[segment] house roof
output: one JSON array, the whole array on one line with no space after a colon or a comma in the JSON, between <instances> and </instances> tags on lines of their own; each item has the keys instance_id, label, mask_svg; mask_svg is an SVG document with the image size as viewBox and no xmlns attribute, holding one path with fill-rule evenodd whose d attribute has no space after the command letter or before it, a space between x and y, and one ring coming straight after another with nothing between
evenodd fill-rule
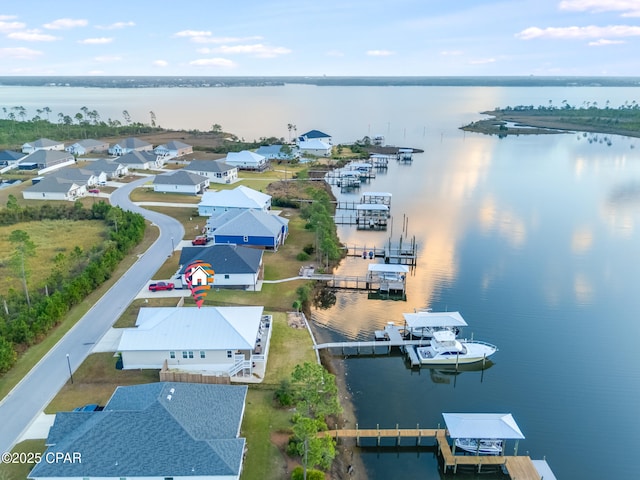
<instances>
[{"instance_id":1,"label":"house roof","mask_svg":"<svg viewBox=\"0 0 640 480\"><path fill-rule=\"evenodd\" d=\"M68 159L69 160L73 160L74 156L68 152L53 150L38 150L22 158L19 163L33 163L47 166L56 164Z\"/></svg>"},{"instance_id":2,"label":"house roof","mask_svg":"<svg viewBox=\"0 0 640 480\"><path fill-rule=\"evenodd\" d=\"M332 137L331 136L323 132L314 129L307 132L301 135L300 137L305 137L308 139L328 138Z\"/></svg>"},{"instance_id":3,"label":"house roof","mask_svg":"<svg viewBox=\"0 0 640 480\"><path fill-rule=\"evenodd\" d=\"M51 477L107 477L236 476L240 473L245 439L238 437L247 391L247 386L179 383L163 382L117 388L103 411L87 412L59 412L46 440L51 452L81 452L81 462L41 462L31 471L30 478Z\"/></svg>"},{"instance_id":4,"label":"house roof","mask_svg":"<svg viewBox=\"0 0 640 480\"><path fill-rule=\"evenodd\" d=\"M90 178L95 176L95 172L82 168L68 168L62 168L57 171L51 175L56 177L74 181L80 183L86 183Z\"/></svg>"},{"instance_id":5,"label":"house roof","mask_svg":"<svg viewBox=\"0 0 640 480\"><path fill-rule=\"evenodd\" d=\"M210 231L217 235L238 235L265 236L275 237L282 231L283 227L287 225L289 221L276 215L272 215L261 210L248 209L250 210L231 210L217 217L211 217L207 222Z\"/></svg>"},{"instance_id":6,"label":"house roof","mask_svg":"<svg viewBox=\"0 0 640 480\"><path fill-rule=\"evenodd\" d=\"M130 137L120 141L115 144L123 148L132 149L149 146L151 146L151 144L145 141L135 137Z\"/></svg>"},{"instance_id":7,"label":"house roof","mask_svg":"<svg viewBox=\"0 0 640 480\"><path fill-rule=\"evenodd\" d=\"M186 144L182 142L173 140L174 141L170 141L165 144L161 145L157 148L163 147L167 149L168 150L178 150L191 147L191 145Z\"/></svg>"},{"instance_id":8,"label":"house roof","mask_svg":"<svg viewBox=\"0 0 640 480\"><path fill-rule=\"evenodd\" d=\"M495 439L523 439L525 438L511 414L480 414L458 413L442 413L451 438Z\"/></svg>"},{"instance_id":9,"label":"house roof","mask_svg":"<svg viewBox=\"0 0 640 480\"><path fill-rule=\"evenodd\" d=\"M153 184L158 185L184 185L188 186L199 185L208 181L208 178L194 173L182 170L178 170L173 172L157 175L153 181Z\"/></svg>"},{"instance_id":10,"label":"house roof","mask_svg":"<svg viewBox=\"0 0 640 480\"><path fill-rule=\"evenodd\" d=\"M209 191L204 193L199 205L205 206L224 207L242 208L249 209L253 208L262 209L270 200L271 196L244 186L239 186L231 190L222 190L214 192Z\"/></svg>"},{"instance_id":11,"label":"house roof","mask_svg":"<svg viewBox=\"0 0 640 480\"><path fill-rule=\"evenodd\" d=\"M116 172L118 169L124 167L118 162L120 161L116 162L105 159L100 159L87 163L83 168L97 173L104 172Z\"/></svg>"},{"instance_id":12,"label":"house roof","mask_svg":"<svg viewBox=\"0 0 640 480\"><path fill-rule=\"evenodd\" d=\"M13 161L18 160L24 157L26 155L23 153L17 152L10 150L4 150L0 151L0 161Z\"/></svg>"},{"instance_id":13,"label":"house roof","mask_svg":"<svg viewBox=\"0 0 640 480\"><path fill-rule=\"evenodd\" d=\"M36 148L43 148L60 145L64 143L63 142L51 140L52 139L43 138L41 138L37 140L32 142L28 142L23 145L28 146L30 146Z\"/></svg>"},{"instance_id":14,"label":"house roof","mask_svg":"<svg viewBox=\"0 0 640 480\"><path fill-rule=\"evenodd\" d=\"M192 350L246 350L254 348L260 325L263 310L263 306L246 306L242 307L160 307L156 308L142 307L138 314L135 328L123 329L118 351L159 351Z\"/></svg>"},{"instance_id":15,"label":"house roof","mask_svg":"<svg viewBox=\"0 0 640 480\"><path fill-rule=\"evenodd\" d=\"M85 148L90 148L102 146L108 146L108 143L106 142L93 139L83 139L73 144L75 145L79 145Z\"/></svg>"},{"instance_id":16,"label":"house roof","mask_svg":"<svg viewBox=\"0 0 640 480\"><path fill-rule=\"evenodd\" d=\"M238 167L230 165L226 163L222 160L193 160L183 169L187 171L198 172L213 172L215 173L228 171L236 169Z\"/></svg>"},{"instance_id":17,"label":"house roof","mask_svg":"<svg viewBox=\"0 0 640 480\"><path fill-rule=\"evenodd\" d=\"M66 193L79 187L78 183L72 180L51 175L50 176L46 176L39 182L27 188L25 191L33 192L52 193Z\"/></svg>"},{"instance_id":18,"label":"house roof","mask_svg":"<svg viewBox=\"0 0 640 480\"><path fill-rule=\"evenodd\" d=\"M332 145L317 139L313 139L306 141L300 141L298 145L299 149L303 150L305 149L312 150L310 149L317 150L330 150L332 147Z\"/></svg>"},{"instance_id":19,"label":"house roof","mask_svg":"<svg viewBox=\"0 0 640 480\"><path fill-rule=\"evenodd\" d=\"M196 260L200 260L211 265L216 274L256 274L259 270L263 254L262 250L248 247L224 244L219 244L206 247L183 247L179 261L180 268L179 273L184 274L187 266Z\"/></svg>"},{"instance_id":20,"label":"house roof","mask_svg":"<svg viewBox=\"0 0 640 480\"><path fill-rule=\"evenodd\" d=\"M265 157L256 153L246 150L238 152L229 152L226 157L226 162L229 163L259 164L265 162Z\"/></svg>"},{"instance_id":21,"label":"house roof","mask_svg":"<svg viewBox=\"0 0 640 480\"><path fill-rule=\"evenodd\" d=\"M118 162L122 164L133 165L142 165L150 162L154 162L158 159L155 153L146 151L131 151L122 156L118 158Z\"/></svg>"}]
</instances>

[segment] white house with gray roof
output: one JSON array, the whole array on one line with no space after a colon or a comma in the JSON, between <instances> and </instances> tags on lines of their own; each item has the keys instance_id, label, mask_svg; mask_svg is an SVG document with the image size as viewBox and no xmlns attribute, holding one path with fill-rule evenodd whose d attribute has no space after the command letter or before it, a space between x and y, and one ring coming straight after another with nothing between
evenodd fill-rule
<instances>
[{"instance_id":1,"label":"white house with gray roof","mask_svg":"<svg viewBox=\"0 0 640 480\"><path fill-rule=\"evenodd\" d=\"M262 355L261 348L267 344L265 318L262 306L225 307L201 306L203 307L142 307L139 311L135 328L124 328L117 350L121 354L123 369L160 369L164 367L168 369L212 374L231 377L246 368L253 369L254 355ZM264 362L264 357L257 360Z\"/></svg>"},{"instance_id":2,"label":"white house with gray roof","mask_svg":"<svg viewBox=\"0 0 640 480\"><path fill-rule=\"evenodd\" d=\"M229 165L222 160L192 160L184 169L185 171L189 171L209 178L210 182L224 184L230 184L235 183L238 179L238 167Z\"/></svg>"},{"instance_id":3,"label":"white house with gray roof","mask_svg":"<svg viewBox=\"0 0 640 480\"><path fill-rule=\"evenodd\" d=\"M51 174L51 175L56 177L74 181L80 185L84 185L88 187L92 187L106 182L107 177L105 172L95 172L91 170L83 168L68 167L62 168Z\"/></svg>"},{"instance_id":4,"label":"white house with gray roof","mask_svg":"<svg viewBox=\"0 0 640 480\"><path fill-rule=\"evenodd\" d=\"M22 153L29 154L39 150L44 150L63 151L65 147L63 142L61 142L45 138L41 138L37 140L32 142L28 142L22 145Z\"/></svg>"},{"instance_id":5,"label":"white house with gray roof","mask_svg":"<svg viewBox=\"0 0 640 480\"><path fill-rule=\"evenodd\" d=\"M230 165L236 167L241 170L252 170L263 171L269 167L269 161L263 156L247 150L244 150L239 152L229 152L225 158L225 162Z\"/></svg>"},{"instance_id":6,"label":"white house with gray roof","mask_svg":"<svg viewBox=\"0 0 640 480\"><path fill-rule=\"evenodd\" d=\"M178 170L173 172L156 175L153 181L153 187L155 192L174 193L194 195L201 194L209 187L209 180L207 177L183 170Z\"/></svg>"},{"instance_id":7,"label":"white house with gray roof","mask_svg":"<svg viewBox=\"0 0 640 480\"><path fill-rule=\"evenodd\" d=\"M89 153L96 152L104 152L108 151L109 147L109 143L103 141L91 139L84 139L70 145L65 148L65 152L66 151L72 154L81 156Z\"/></svg>"},{"instance_id":8,"label":"white house with gray roof","mask_svg":"<svg viewBox=\"0 0 640 480\"><path fill-rule=\"evenodd\" d=\"M204 193L198 206L199 216L216 216L231 210L240 210L253 209L265 211L271 210L271 196L241 185L231 190L222 190L214 192L209 191Z\"/></svg>"},{"instance_id":9,"label":"white house with gray roof","mask_svg":"<svg viewBox=\"0 0 640 480\"><path fill-rule=\"evenodd\" d=\"M75 157L71 154L67 152L55 150L36 150L36 151L23 157L18 163L18 168L21 170L38 170L38 174L46 173L75 163Z\"/></svg>"},{"instance_id":10,"label":"white house with gray roof","mask_svg":"<svg viewBox=\"0 0 640 480\"><path fill-rule=\"evenodd\" d=\"M293 146L286 146L289 148L284 148L284 145L277 144L273 145L260 146L256 151L257 154L263 156L269 160L291 160L297 158L299 154L297 147Z\"/></svg>"},{"instance_id":11,"label":"white house with gray roof","mask_svg":"<svg viewBox=\"0 0 640 480\"><path fill-rule=\"evenodd\" d=\"M136 151L140 152L149 151L153 151L153 145L143 140L139 139L135 137L131 137L124 139L113 145L108 149L108 153L112 155L119 156L132 152Z\"/></svg>"},{"instance_id":12,"label":"white house with gray roof","mask_svg":"<svg viewBox=\"0 0 640 480\"><path fill-rule=\"evenodd\" d=\"M128 167L117 161L113 161L105 159L99 159L94 161L88 162L84 165L83 169L89 170L95 173L99 173L103 172L106 176L107 180L113 180L124 176L128 174Z\"/></svg>"},{"instance_id":13,"label":"white house with gray roof","mask_svg":"<svg viewBox=\"0 0 640 480\"><path fill-rule=\"evenodd\" d=\"M276 251L280 245L283 245L288 233L288 226L289 220L276 215L259 210L249 209L251 210L233 210L216 217L210 217L206 224L207 237L212 239L215 244L232 244Z\"/></svg>"},{"instance_id":14,"label":"white house with gray roof","mask_svg":"<svg viewBox=\"0 0 640 480\"><path fill-rule=\"evenodd\" d=\"M102 411L58 412L46 440L47 449L41 458L57 458L55 453L64 452L69 454L68 461L40 461L27 477L34 480L84 480L88 479L115 480L129 479L152 480L182 479L205 480L239 480L241 473L246 440L239 435L245 410L247 387L242 385L229 385L162 382L118 387Z\"/></svg>"},{"instance_id":15,"label":"white house with gray roof","mask_svg":"<svg viewBox=\"0 0 640 480\"><path fill-rule=\"evenodd\" d=\"M117 160L120 164L127 166L128 169L146 170L155 168L161 166L158 156L151 151L131 151L120 156Z\"/></svg>"},{"instance_id":16,"label":"white house with gray roof","mask_svg":"<svg viewBox=\"0 0 640 480\"><path fill-rule=\"evenodd\" d=\"M171 158L179 157L193 153L193 148L192 146L179 141L174 140L162 145L157 146L154 151L157 155L164 156Z\"/></svg>"},{"instance_id":17,"label":"white house with gray roof","mask_svg":"<svg viewBox=\"0 0 640 480\"><path fill-rule=\"evenodd\" d=\"M24 199L45 200L57 200L74 201L81 197L85 196L87 192L86 186L82 183L59 177L51 175L44 177L37 183L25 189L22 193Z\"/></svg>"},{"instance_id":18,"label":"white house with gray roof","mask_svg":"<svg viewBox=\"0 0 640 480\"><path fill-rule=\"evenodd\" d=\"M329 157L332 152L332 145L322 140L313 139L311 140L303 141L299 141L298 145L299 151L301 155L307 154L322 157Z\"/></svg>"}]
</instances>

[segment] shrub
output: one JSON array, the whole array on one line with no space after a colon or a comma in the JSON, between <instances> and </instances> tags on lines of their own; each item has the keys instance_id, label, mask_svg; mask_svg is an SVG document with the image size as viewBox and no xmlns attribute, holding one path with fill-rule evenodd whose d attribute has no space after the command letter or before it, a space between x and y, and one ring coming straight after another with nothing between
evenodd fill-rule
<instances>
[{"instance_id":1,"label":"shrub","mask_svg":"<svg viewBox=\"0 0 640 480\"><path fill-rule=\"evenodd\" d=\"M276 399L282 407L290 407L293 403L293 392L290 383L289 379L283 379L280 384L280 387L276 390L274 394Z\"/></svg>"},{"instance_id":2,"label":"shrub","mask_svg":"<svg viewBox=\"0 0 640 480\"><path fill-rule=\"evenodd\" d=\"M325 476L323 472L318 470L312 469L307 469L307 480L324 480ZM302 466L298 466L292 471L291 480L303 480L304 476L304 471Z\"/></svg>"},{"instance_id":3,"label":"shrub","mask_svg":"<svg viewBox=\"0 0 640 480\"><path fill-rule=\"evenodd\" d=\"M301 252L297 254L296 259L299 261L303 262L309 260L310 256L308 253L304 252Z\"/></svg>"},{"instance_id":4,"label":"shrub","mask_svg":"<svg viewBox=\"0 0 640 480\"><path fill-rule=\"evenodd\" d=\"M303 251L309 255L312 255L314 252L315 254L315 248L313 244L308 244L303 247Z\"/></svg>"}]
</instances>

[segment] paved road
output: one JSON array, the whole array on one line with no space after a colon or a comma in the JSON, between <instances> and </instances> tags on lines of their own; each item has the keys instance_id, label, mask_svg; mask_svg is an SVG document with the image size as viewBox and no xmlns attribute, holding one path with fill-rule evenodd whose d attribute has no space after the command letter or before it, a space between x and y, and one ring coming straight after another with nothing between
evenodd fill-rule
<instances>
[{"instance_id":1,"label":"paved road","mask_svg":"<svg viewBox=\"0 0 640 480\"><path fill-rule=\"evenodd\" d=\"M93 347L122 313L148 280L163 263L171 252L173 242L178 243L184 237L184 230L181 224L174 219L158 213L142 209L129 201L128 197L131 190L137 186L149 181L148 177L126 185L113 192L110 203L141 214L160 228L160 235L158 239L119 280L49 352L7 396L0 404L0 453L10 450L28 427L61 388L69 379L69 366L73 371L82 363Z\"/></svg>"}]
</instances>

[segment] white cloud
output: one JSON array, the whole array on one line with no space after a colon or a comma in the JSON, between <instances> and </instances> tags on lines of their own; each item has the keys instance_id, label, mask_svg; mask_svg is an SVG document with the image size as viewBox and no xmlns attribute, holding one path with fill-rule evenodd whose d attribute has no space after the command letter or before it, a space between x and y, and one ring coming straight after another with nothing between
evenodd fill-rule
<instances>
[{"instance_id":1,"label":"white cloud","mask_svg":"<svg viewBox=\"0 0 640 480\"><path fill-rule=\"evenodd\" d=\"M526 29L516 34L517 38L528 40L537 38L570 39L604 38L609 37L623 37L640 36L640 26L615 25L602 27L591 25L593 26L579 27L575 26L567 27L550 27L546 28L532 27Z\"/></svg>"},{"instance_id":2,"label":"white cloud","mask_svg":"<svg viewBox=\"0 0 640 480\"><path fill-rule=\"evenodd\" d=\"M217 67L232 68L236 66L236 63L228 59L222 58L211 58L207 59L199 59L189 62L190 65L195 66L208 66Z\"/></svg>"},{"instance_id":3,"label":"white cloud","mask_svg":"<svg viewBox=\"0 0 640 480\"><path fill-rule=\"evenodd\" d=\"M76 27L84 27L88 25L88 21L85 19L80 19L62 18L54 21L50 23L44 24L44 28L58 30L75 28Z\"/></svg>"},{"instance_id":4,"label":"white cloud","mask_svg":"<svg viewBox=\"0 0 640 480\"><path fill-rule=\"evenodd\" d=\"M452 50L450 51L442 51L441 50L440 55L447 56L458 56L463 55L463 52L459 50Z\"/></svg>"},{"instance_id":5,"label":"white cloud","mask_svg":"<svg viewBox=\"0 0 640 480\"><path fill-rule=\"evenodd\" d=\"M101 63L108 63L120 61L122 60L122 57L117 55L105 55L101 56L98 56L94 58L95 61Z\"/></svg>"},{"instance_id":6,"label":"white cloud","mask_svg":"<svg viewBox=\"0 0 640 480\"><path fill-rule=\"evenodd\" d=\"M366 52L366 55L371 56L390 56L395 54L395 52L387 50L370 50Z\"/></svg>"},{"instance_id":7,"label":"white cloud","mask_svg":"<svg viewBox=\"0 0 640 480\"><path fill-rule=\"evenodd\" d=\"M14 48L0 48L0 58L30 59L35 58L43 54L43 52L23 47L18 47Z\"/></svg>"},{"instance_id":8,"label":"white cloud","mask_svg":"<svg viewBox=\"0 0 640 480\"><path fill-rule=\"evenodd\" d=\"M52 35L42 33L38 30L26 30L19 32L12 32L7 35L7 37L15 40L30 41L34 41L47 42L59 40L59 38Z\"/></svg>"},{"instance_id":9,"label":"white cloud","mask_svg":"<svg viewBox=\"0 0 640 480\"><path fill-rule=\"evenodd\" d=\"M559 10L574 11L588 11L593 13L608 12L622 12L623 17L640 17L640 3L636 0L562 0L559 5Z\"/></svg>"},{"instance_id":10,"label":"white cloud","mask_svg":"<svg viewBox=\"0 0 640 480\"><path fill-rule=\"evenodd\" d=\"M10 16L6 15L4 16L0 16L0 32L4 33L5 32L11 32L9 31L24 29L26 26L26 24L22 22L12 21L6 21L9 20L13 20L16 16Z\"/></svg>"},{"instance_id":11,"label":"white cloud","mask_svg":"<svg viewBox=\"0 0 640 480\"><path fill-rule=\"evenodd\" d=\"M167 61L163 60L155 60L153 63L154 66L161 67L166 67L170 64Z\"/></svg>"},{"instance_id":12,"label":"white cloud","mask_svg":"<svg viewBox=\"0 0 640 480\"><path fill-rule=\"evenodd\" d=\"M136 25L133 21L130 21L126 22L116 22L112 24L108 25L100 26L96 26L95 28L103 30L109 30L120 29L128 27L132 27Z\"/></svg>"},{"instance_id":13,"label":"white cloud","mask_svg":"<svg viewBox=\"0 0 640 480\"><path fill-rule=\"evenodd\" d=\"M224 45L211 50L213 52L225 54L245 54L254 55L261 58L270 58L291 53L290 49L283 47L272 47L261 44L253 44L249 45L236 45L232 46Z\"/></svg>"},{"instance_id":14,"label":"white cloud","mask_svg":"<svg viewBox=\"0 0 640 480\"><path fill-rule=\"evenodd\" d=\"M212 35L213 34L209 31L204 31L186 30L182 30L184 31L177 32L172 36L175 37L185 37L189 38L196 37L207 37Z\"/></svg>"},{"instance_id":15,"label":"white cloud","mask_svg":"<svg viewBox=\"0 0 640 480\"><path fill-rule=\"evenodd\" d=\"M235 43L253 41L258 41L264 38L260 36L238 37L222 37L200 36L192 36L191 41L195 43L223 44L228 43Z\"/></svg>"},{"instance_id":16,"label":"white cloud","mask_svg":"<svg viewBox=\"0 0 640 480\"><path fill-rule=\"evenodd\" d=\"M600 40L589 42L588 45L591 46L602 46L613 45L622 44L626 43L626 42L622 40L618 40L598 39Z\"/></svg>"},{"instance_id":17,"label":"white cloud","mask_svg":"<svg viewBox=\"0 0 640 480\"><path fill-rule=\"evenodd\" d=\"M493 63L497 62L495 58L486 58L484 59L479 59L471 60L469 63L473 65L480 65Z\"/></svg>"},{"instance_id":18,"label":"white cloud","mask_svg":"<svg viewBox=\"0 0 640 480\"><path fill-rule=\"evenodd\" d=\"M89 38L77 41L79 42L77 43L84 44L91 44L95 45L100 44L107 44L112 42L113 38L104 37L100 37L98 38Z\"/></svg>"}]
</instances>

